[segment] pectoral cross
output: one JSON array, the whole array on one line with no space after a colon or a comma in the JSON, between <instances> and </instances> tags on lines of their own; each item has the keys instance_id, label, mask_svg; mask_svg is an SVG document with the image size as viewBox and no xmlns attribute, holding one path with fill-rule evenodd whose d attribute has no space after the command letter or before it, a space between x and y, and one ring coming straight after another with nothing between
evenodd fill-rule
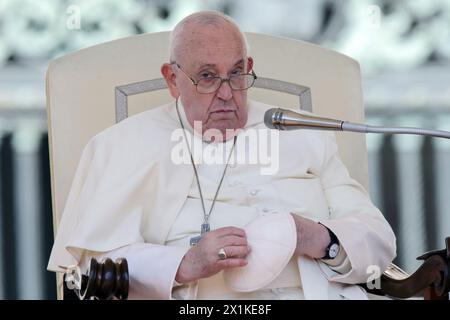
<instances>
[{"instance_id":1,"label":"pectoral cross","mask_svg":"<svg viewBox=\"0 0 450 320\"><path fill-rule=\"evenodd\" d=\"M210 227L209 223L203 223L201 226L201 234L199 236L193 237L190 240L190 246L194 246L195 245L200 241L204 234L210 231Z\"/></svg>"}]
</instances>

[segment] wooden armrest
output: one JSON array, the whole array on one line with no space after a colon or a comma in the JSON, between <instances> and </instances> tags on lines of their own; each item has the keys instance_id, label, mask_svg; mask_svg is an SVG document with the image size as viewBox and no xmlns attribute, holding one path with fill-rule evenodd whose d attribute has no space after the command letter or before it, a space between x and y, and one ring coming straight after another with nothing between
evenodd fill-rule
<instances>
[{"instance_id":1,"label":"wooden armrest","mask_svg":"<svg viewBox=\"0 0 450 320\"><path fill-rule=\"evenodd\" d=\"M115 263L109 258L100 263L94 258L90 262L90 267L88 271L88 275L77 275L81 280L81 289L69 289L75 287L72 283L69 287L67 284L65 275L63 283L64 287L64 300L74 300L97 299L102 300L117 299L122 300L127 299L129 287L129 276L127 260L122 258L121 259L117 259Z\"/></svg>"},{"instance_id":2,"label":"wooden armrest","mask_svg":"<svg viewBox=\"0 0 450 320\"><path fill-rule=\"evenodd\" d=\"M409 298L418 295L423 295L425 299L448 299L448 294L450 290L450 236L445 239L447 249L431 251L424 254L416 259L425 261L411 276L398 267L392 264L385 270L380 279L381 289L369 290L365 284L361 284L369 293L385 295L397 298Z\"/></svg>"}]
</instances>

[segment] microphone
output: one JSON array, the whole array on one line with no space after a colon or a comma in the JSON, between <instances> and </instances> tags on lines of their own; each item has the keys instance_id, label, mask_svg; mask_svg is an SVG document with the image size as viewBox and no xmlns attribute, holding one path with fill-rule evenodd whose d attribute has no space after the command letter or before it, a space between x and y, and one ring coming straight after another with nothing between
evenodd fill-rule
<instances>
[{"instance_id":1,"label":"microphone","mask_svg":"<svg viewBox=\"0 0 450 320\"><path fill-rule=\"evenodd\" d=\"M310 129L319 130L347 131L351 132L370 133L401 134L408 134L438 137L450 139L450 132L442 130L436 130L408 127L391 127L375 126L349 122L347 121L302 114L290 110L278 108L273 108L266 111L264 117L264 122L267 127L272 129L285 130Z\"/></svg>"}]
</instances>

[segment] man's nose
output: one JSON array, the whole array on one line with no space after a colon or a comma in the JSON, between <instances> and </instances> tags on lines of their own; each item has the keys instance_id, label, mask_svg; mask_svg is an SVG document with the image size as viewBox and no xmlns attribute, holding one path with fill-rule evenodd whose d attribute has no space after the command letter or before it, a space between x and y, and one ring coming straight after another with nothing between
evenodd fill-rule
<instances>
[{"instance_id":1,"label":"man's nose","mask_svg":"<svg viewBox=\"0 0 450 320\"><path fill-rule=\"evenodd\" d=\"M217 93L217 97L223 100L230 100L232 97L232 89L231 89L229 81L222 81Z\"/></svg>"}]
</instances>

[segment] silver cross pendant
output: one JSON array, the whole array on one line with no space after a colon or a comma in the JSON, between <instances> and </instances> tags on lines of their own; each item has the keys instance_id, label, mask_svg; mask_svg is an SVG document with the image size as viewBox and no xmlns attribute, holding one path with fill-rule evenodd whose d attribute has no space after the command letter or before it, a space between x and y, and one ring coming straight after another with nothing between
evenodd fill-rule
<instances>
[{"instance_id":1,"label":"silver cross pendant","mask_svg":"<svg viewBox=\"0 0 450 320\"><path fill-rule=\"evenodd\" d=\"M204 234L210 231L210 227L209 223L205 223L201 225L201 234L199 236L193 237L190 240L190 246L194 246L195 245L200 241Z\"/></svg>"}]
</instances>

